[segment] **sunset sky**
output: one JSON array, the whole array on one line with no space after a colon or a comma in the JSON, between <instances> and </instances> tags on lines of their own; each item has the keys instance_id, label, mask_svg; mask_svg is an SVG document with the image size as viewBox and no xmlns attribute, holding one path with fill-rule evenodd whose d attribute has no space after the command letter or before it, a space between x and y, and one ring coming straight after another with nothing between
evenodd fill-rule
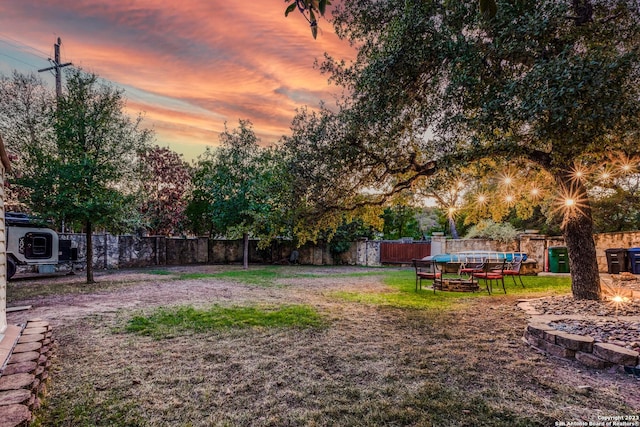
<instances>
[{"instance_id":1,"label":"sunset sky","mask_svg":"<svg viewBox=\"0 0 640 427\"><path fill-rule=\"evenodd\" d=\"M208 146L219 144L218 136L226 121L231 129L237 127L239 118L251 120L263 145L271 145L288 132L296 108L306 105L316 108L322 99L332 106L339 88L327 84L327 77L314 68L314 59L321 60L325 51L336 58L353 59L354 50L336 37L329 22L322 20L317 41L312 38L308 23L296 12L284 18L284 0L261 0L257 2L222 0L183 0L179 1L133 0L90 1L83 0L0 0L0 72L8 76L14 69L29 73L49 66L48 58L54 58L53 46L58 36L62 39L61 62L70 62L86 71L93 72L125 91L131 113L144 112L144 125L155 130L157 143L183 154L187 160L193 159ZM54 88L54 76L48 72L39 75Z\"/></svg>"}]
</instances>

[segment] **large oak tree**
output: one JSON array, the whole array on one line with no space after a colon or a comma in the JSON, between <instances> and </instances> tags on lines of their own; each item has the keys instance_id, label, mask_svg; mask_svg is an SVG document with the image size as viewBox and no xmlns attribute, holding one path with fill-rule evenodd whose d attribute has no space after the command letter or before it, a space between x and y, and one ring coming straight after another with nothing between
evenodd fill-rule
<instances>
[{"instance_id":1,"label":"large oak tree","mask_svg":"<svg viewBox=\"0 0 640 427\"><path fill-rule=\"evenodd\" d=\"M358 47L358 57L351 65L328 58L322 67L349 95L331 120L327 111L304 118L306 125L295 124L292 141L321 149L314 157L331 159L326 177L338 183L338 189L364 190L376 183L379 199L443 171L489 158L530 164L547 174L555 184L556 196L574 201L563 209L563 232L569 251L574 297L584 299L599 299L600 289L589 195L583 182L575 176L575 164L594 167L603 162L607 154L618 152L628 159L640 153L638 133L640 118L640 11L636 0L545 0L534 2L515 0L499 1L495 15L478 13L477 3L442 0L343 1L332 13L337 33ZM333 120L341 124L330 126L338 129L320 143L304 127L326 131ZM329 206L357 204L345 197ZM375 194L369 190L359 194Z\"/></svg>"}]
</instances>

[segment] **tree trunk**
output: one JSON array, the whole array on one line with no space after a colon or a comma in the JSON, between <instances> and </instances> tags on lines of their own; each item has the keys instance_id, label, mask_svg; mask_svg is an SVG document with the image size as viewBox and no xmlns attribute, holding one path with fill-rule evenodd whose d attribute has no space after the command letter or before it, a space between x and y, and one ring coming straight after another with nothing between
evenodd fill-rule
<instances>
[{"instance_id":1,"label":"tree trunk","mask_svg":"<svg viewBox=\"0 0 640 427\"><path fill-rule=\"evenodd\" d=\"M86 255L86 268L87 276L86 283L94 283L93 266L93 254L92 229L92 225L91 221L86 221L86 235L87 243L86 241L87 246Z\"/></svg>"},{"instance_id":2,"label":"tree trunk","mask_svg":"<svg viewBox=\"0 0 640 427\"><path fill-rule=\"evenodd\" d=\"M247 232L243 233L243 267L245 270L248 269L249 253L249 236Z\"/></svg>"},{"instance_id":3,"label":"tree trunk","mask_svg":"<svg viewBox=\"0 0 640 427\"><path fill-rule=\"evenodd\" d=\"M572 292L575 299L590 300L599 300L601 296L600 280L597 262L595 244L593 237L593 223L590 205L584 186L580 183L571 182L569 176L559 179L561 188L572 189L566 192L574 202L574 206L564 206L564 212L563 233L568 251L570 272L572 281Z\"/></svg>"},{"instance_id":4,"label":"tree trunk","mask_svg":"<svg viewBox=\"0 0 640 427\"><path fill-rule=\"evenodd\" d=\"M450 229L450 233L453 239L459 239L459 237L456 226L454 218L451 216L449 216L448 220Z\"/></svg>"}]
</instances>

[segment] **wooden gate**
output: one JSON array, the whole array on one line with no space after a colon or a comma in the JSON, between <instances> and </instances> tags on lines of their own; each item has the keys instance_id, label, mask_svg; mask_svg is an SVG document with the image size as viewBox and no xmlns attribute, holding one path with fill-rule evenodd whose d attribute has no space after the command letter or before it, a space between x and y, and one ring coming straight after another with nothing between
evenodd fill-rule
<instances>
[{"instance_id":1,"label":"wooden gate","mask_svg":"<svg viewBox=\"0 0 640 427\"><path fill-rule=\"evenodd\" d=\"M411 263L413 258L414 259L422 258L431 255L431 242L425 242L401 243L397 242L381 242L380 251L380 263Z\"/></svg>"}]
</instances>

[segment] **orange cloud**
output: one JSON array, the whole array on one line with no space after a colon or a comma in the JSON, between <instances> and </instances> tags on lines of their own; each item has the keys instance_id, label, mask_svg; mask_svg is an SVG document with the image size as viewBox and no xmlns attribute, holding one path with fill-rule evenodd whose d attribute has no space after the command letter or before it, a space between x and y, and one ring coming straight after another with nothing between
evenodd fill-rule
<instances>
[{"instance_id":1,"label":"orange cloud","mask_svg":"<svg viewBox=\"0 0 640 427\"><path fill-rule=\"evenodd\" d=\"M63 39L62 61L69 61L126 89L129 111L146 111L146 122L155 128L158 140L181 152L181 147L203 147L218 143L217 133L223 130L225 120L230 127L236 127L238 119L250 119L265 145L273 143L282 135L287 133L296 109L304 105L316 108L321 100L331 103L337 89L327 84L327 77L312 67L315 60L321 60L325 51L337 58L352 58L355 51L334 35L330 23L321 20L321 32L316 41L311 36L308 24L297 12L284 18L285 3L281 0L262 0L258 3L215 0L182 0L178 2L159 2L155 0L114 0L101 4L88 0L5 0L2 5L3 31L20 35L21 42L49 52L57 34Z\"/></svg>"}]
</instances>

